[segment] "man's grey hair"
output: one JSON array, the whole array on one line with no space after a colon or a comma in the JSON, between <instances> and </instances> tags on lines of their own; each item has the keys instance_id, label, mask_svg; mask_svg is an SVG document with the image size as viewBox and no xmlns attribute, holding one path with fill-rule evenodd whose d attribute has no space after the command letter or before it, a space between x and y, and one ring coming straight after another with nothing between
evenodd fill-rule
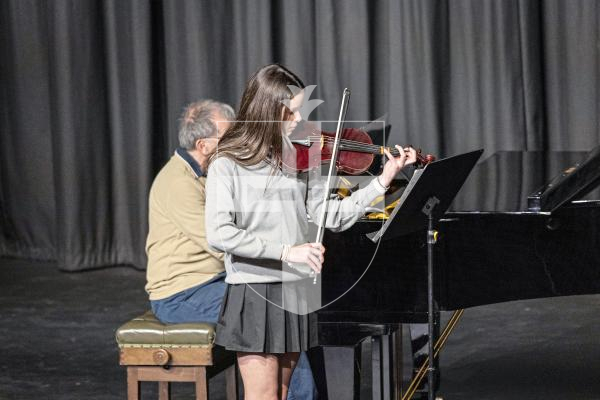
<instances>
[{"instance_id":1,"label":"man's grey hair","mask_svg":"<svg viewBox=\"0 0 600 400\"><path fill-rule=\"evenodd\" d=\"M185 149L190 150L194 149L197 140L214 136L218 134L217 125L213 120L214 113L220 113L222 117L229 121L235 120L235 113L232 107L227 104L208 99L194 102L186 106L180 118L178 136L180 146Z\"/></svg>"}]
</instances>

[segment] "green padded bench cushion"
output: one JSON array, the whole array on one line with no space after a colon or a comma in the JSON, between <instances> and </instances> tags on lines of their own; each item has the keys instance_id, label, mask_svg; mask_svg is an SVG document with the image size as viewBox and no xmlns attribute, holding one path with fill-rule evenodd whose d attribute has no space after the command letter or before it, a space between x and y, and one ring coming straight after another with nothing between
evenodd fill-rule
<instances>
[{"instance_id":1,"label":"green padded bench cushion","mask_svg":"<svg viewBox=\"0 0 600 400\"><path fill-rule=\"evenodd\" d=\"M208 323L163 324L155 317L151 310L144 314L126 323L117 329L116 334L116 341L120 347L203 347L213 346L215 333L215 325Z\"/></svg>"}]
</instances>

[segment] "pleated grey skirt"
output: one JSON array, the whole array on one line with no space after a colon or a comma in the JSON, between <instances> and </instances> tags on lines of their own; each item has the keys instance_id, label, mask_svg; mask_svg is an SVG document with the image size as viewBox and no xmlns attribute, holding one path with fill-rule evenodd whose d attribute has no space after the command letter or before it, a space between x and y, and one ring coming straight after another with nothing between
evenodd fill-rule
<instances>
[{"instance_id":1,"label":"pleated grey skirt","mask_svg":"<svg viewBox=\"0 0 600 400\"><path fill-rule=\"evenodd\" d=\"M215 343L231 351L246 352L271 353L302 352L318 345L316 318L314 314L300 315L282 308L285 298L290 297L288 285L284 294L282 283L253 283L228 285L221 308L219 320L217 324Z\"/></svg>"}]
</instances>

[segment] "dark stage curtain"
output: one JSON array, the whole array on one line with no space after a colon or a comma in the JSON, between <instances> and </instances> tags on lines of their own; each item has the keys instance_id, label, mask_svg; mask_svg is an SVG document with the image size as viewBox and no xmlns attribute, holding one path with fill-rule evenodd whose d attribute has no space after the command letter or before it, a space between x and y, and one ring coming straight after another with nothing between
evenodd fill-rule
<instances>
[{"instance_id":1,"label":"dark stage curtain","mask_svg":"<svg viewBox=\"0 0 600 400\"><path fill-rule=\"evenodd\" d=\"M242 0L187 1L109 0L3 0L0 4L0 255L57 260L61 269L80 270L122 263L145 268L144 245L147 228L147 194L153 177L176 146L177 117L186 102L209 97L237 105L247 77L260 66L272 62L285 63L308 83L318 85L313 97L325 100L314 117L335 120L343 87L352 88L348 119L367 120L386 114L393 142L414 145L443 156L483 147L488 155L498 150L588 150L599 142L600 4L594 0L455 0L246 1Z\"/></svg>"}]
</instances>

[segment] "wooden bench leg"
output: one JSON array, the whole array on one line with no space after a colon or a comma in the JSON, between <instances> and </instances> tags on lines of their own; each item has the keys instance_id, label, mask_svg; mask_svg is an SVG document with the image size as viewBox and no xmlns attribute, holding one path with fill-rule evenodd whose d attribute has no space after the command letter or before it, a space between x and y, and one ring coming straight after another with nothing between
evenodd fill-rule
<instances>
[{"instance_id":1,"label":"wooden bench leg","mask_svg":"<svg viewBox=\"0 0 600 400\"><path fill-rule=\"evenodd\" d=\"M127 366L127 395L128 400L140 400L140 385L141 381L158 381L159 396L159 400L170 400L170 382L175 381L186 382L191 381L195 382L196 400L208 400L208 382L206 370L205 366L171 368L168 375L159 367L147 367ZM226 386L226 400L238 400L238 388L237 369L235 364L225 370Z\"/></svg>"},{"instance_id":2,"label":"wooden bench leg","mask_svg":"<svg viewBox=\"0 0 600 400\"><path fill-rule=\"evenodd\" d=\"M225 370L226 390L226 400L238 400L238 390L237 367L237 362L232 365Z\"/></svg>"},{"instance_id":3,"label":"wooden bench leg","mask_svg":"<svg viewBox=\"0 0 600 400\"><path fill-rule=\"evenodd\" d=\"M140 400L140 382L138 378L138 372L137 367L133 367L129 366L127 369L127 395L128 400Z\"/></svg>"},{"instance_id":4,"label":"wooden bench leg","mask_svg":"<svg viewBox=\"0 0 600 400\"><path fill-rule=\"evenodd\" d=\"M206 374L206 367L194 367L195 382L196 390L196 400L208 400L208 382Z\"/></svg>"},{"instance_id":5,"label":"wooden bench leg","mask_svg":"<svg viewBox=\"0 0 600 400\"><path fill-rule=\"evenodd\" d=\"M160 381L158 382L159 392L159 400L170 400L170 382L166 381Z\"/></svg>"}]
</instances>

